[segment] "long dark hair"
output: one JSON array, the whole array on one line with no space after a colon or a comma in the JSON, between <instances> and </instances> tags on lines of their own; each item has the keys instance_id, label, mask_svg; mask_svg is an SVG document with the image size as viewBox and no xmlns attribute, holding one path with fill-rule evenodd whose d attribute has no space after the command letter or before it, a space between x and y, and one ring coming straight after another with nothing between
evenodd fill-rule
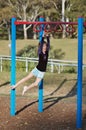
<instances>
[{"instance_id":1,"label":"long dark hair","mask_svg":"<svg viewBox=\"0 0 86 130\"><path fill-rule=\"evenodd\" d=\"M43 47L44 43L48 48L48 45L46 41L43 41L42 46ZM38 46L39 49L41 43L39 41Z\"/></svg>"}]
</instances>

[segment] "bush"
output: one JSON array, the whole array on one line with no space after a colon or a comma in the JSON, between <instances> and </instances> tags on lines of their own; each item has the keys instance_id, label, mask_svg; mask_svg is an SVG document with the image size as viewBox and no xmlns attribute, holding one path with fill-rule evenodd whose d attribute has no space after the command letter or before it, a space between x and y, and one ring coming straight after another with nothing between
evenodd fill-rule
<instances>
[{"instance_id":1,"label":"bush","mask_svg":"<svg viewBox=\"0 0 86 130\"><path fill-rule=\"evenodd\" d=\"M71 68L67 67L67 69L66 69L62 72L67 73L76 73L76 69L73 67L69 67Z\"/></svg>"}]
</instances>

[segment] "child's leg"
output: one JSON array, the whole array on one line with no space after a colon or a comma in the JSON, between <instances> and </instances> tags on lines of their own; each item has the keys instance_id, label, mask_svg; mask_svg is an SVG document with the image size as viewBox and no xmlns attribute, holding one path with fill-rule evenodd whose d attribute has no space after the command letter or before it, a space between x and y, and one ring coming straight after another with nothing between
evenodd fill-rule
<instances>
[{"instance_id":1,"label":"child's leg","mask_svg":"<svg viewBox=\"0 0 86 130\"><path fill-rule=\"evenodd\" d=\"M29 86L25 86L23 90L22 94L23 96L25 92L34 87L38 86L38 85L41 80L41 78L36 78L36 81L30 85Z\"/></svg>"},{"instance_id":2,"label":"child's leg","mask_svg":"<svg viewBox=\"0 0 86 130\"><path fill-rule=\"evenodd\" d=\"M30 79L34 76L32 72L30 72L30 74L22 79L15 85L11 88L14 89L17 87L19 86L17 85L19 85Z\"/></svg>"}]
</instances>

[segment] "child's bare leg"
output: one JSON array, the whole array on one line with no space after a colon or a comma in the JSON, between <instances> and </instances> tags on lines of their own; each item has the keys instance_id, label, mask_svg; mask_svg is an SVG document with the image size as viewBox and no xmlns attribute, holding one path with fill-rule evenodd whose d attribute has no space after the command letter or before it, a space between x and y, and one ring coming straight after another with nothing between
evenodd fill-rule
<instances>
[{"instance_id":1,"label":"child's bare leg","mask_svg":"<svg viewBox=\"0 0 86 130\"><path fill-rule=\"evenodd\" d=\"M23 90L22 94L23 96L25 92L34 87L38 86L38 85L41 80L41 78L36 78L36 81L30 85L29 86L25 86Z\"/></svg>"},{"instance_id":2,"label":"child's bare leg","mask_svg":"<svg viewBox=\"0 0 86 130\"><path fill-rule=\"evenodd\" d=\"M30 74L22 79L15 85L11 88L14 89L17 87L19 86L17 85L19 85L30 79L34 76L32 73L31 71Z\"/></svg>"}]
</instances>

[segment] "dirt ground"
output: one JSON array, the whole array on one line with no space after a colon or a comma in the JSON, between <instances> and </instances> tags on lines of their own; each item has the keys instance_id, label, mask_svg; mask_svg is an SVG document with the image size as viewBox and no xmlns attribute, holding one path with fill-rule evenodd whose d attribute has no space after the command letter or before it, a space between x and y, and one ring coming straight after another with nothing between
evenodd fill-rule
<instances>
[{"instance_id":1,"label":"dirt ground","mask_svg":"<svg viewBox=\"0 0 86 130\"><path fill-rule=\"evenodd\" d=\"M16 111L16 116L12 117L11 115L10 117L10 98L7 96L1 96L0 99L0 130L76 130L76 105L75 103L62 100L59 101L59 98L58 101L53 98L49 100L50 99L44 99L44 112L40 113L38 111L38 104L37 100L33 99L29 99L29 97L17 97L16 102L17 102ZM82 130L86 130L86 105L83 105L83 126Z\"/></svg>"},{"instance_id":2,"label":"dirt ground","mask_svg":"<svg viewBox=\"0 0 86 130\"><path fill-rule=\"evenodd\" d=\"M22 85L16 89L17 98L16 99L16 115L12 117L10 114L10 96L9 98L10 92L10 83L8 78L8 74L5 73L5 76L0 77L1 78L0 87L0 130L77 130L76 127L76 100L77 94L76 92L77 88L77 84L76 75L68 75L70 74L64 76L63 74L59 75L53 75L52 73L52 77L47 78L49 75L46 78L44 84L44 107L43 105L44 111L41 113L39 113L38 110L38 104L37 100L38 94L38 90L39 89L35 88L29 91L23 96L21 96L23 85ZM83 119L82 130L86 130L86 80L84 80L83 85Z\"/></svg>"}]
</instances>

